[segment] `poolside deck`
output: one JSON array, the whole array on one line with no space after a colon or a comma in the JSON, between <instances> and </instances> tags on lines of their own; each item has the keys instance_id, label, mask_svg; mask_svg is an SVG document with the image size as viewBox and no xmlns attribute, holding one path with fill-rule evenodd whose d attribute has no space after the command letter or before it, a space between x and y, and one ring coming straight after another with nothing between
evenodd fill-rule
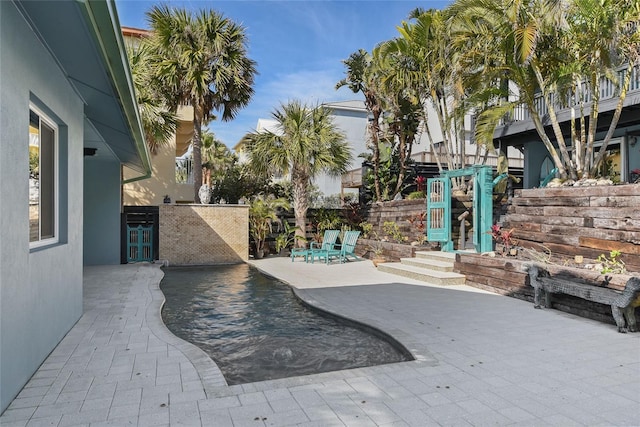
<instances>
[{"instance_id":1,"label":"poolside deck","mask_svg":"<svg viewBox=\"0 0 640 427\"><path fill-rule=\"evenodd\" d=\"M415 354L416 361L227 387L216 365L198 349L170 334L159 317L163 297L157 286L163 274L156 264L92 267L85 269L85 313L36 373L0 418L0 426L123 426L189 425L218 426L323 426L536 425L640 425L640 334L618 334L615 327L553 310L533 310L531 303L482 292L466 286L446 287L431 286L377 271L369 261L329 265L292 262L287 258L268 258L253 262L258 268L293 285L302 298L327 310L371 324L393 335Z\"/></svg>"}]
</instances>

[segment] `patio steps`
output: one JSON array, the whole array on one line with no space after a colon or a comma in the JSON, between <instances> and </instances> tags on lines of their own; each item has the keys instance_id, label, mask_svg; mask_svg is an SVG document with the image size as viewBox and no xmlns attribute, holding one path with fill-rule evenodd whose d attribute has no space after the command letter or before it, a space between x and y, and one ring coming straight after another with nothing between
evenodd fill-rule
<instances>
[{"instance_id":1,"label":"patio steps","mask_svg":"<svg viewBox=\"0 0 640 427\"><path fill-rule=\"evenodd\" d=\"M442 286L455 285L465 285L465 279L464 275L453 272L453 266L455 258L455 254L451 253L432 251L418 251L415 258L403 258L398 262L378 264L378 270L389 273Z\"/></svg>"}]
</instances>

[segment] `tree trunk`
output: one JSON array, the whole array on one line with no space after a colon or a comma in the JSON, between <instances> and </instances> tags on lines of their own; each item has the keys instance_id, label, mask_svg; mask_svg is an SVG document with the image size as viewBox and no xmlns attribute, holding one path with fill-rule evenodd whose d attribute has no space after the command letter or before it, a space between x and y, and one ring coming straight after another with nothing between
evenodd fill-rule
<instances>
[{"instance_id":1,"label":"tree trunk","mask_svg":"<svg viewBox=\"0 0 640 427\"><path fill-rule=\"evenodd\" d=\"M559 148L561 155L562 169L557 164L561 177L566 178L568 174L573 179L577 179L575 170L572 166L571 161L564 138L557 117L554 104L551 99L546 84L538 67L533 64L532 65L533 70L541 90L544 100L547 106L550 122L556 138L556 142ZM554 163L556 160L554 157Z\"/></svg>"},{"instance_id":2,"label":"tree trunk","mask_svg":"<svg viewBox=\"0 0 640 427\"><path fill-rule=\"evenodd\" d=\"M367 103L369 104L373 119L369 126L370 134L371 132L372 150L373 154L372 159L374 174L374 185L376 200L381 201L381 190L379 173L380 161L379 132L379 119L382 112L380 107L372 96L368 96Z\"/></svg>"},{"instance_id":3,"label":"tree trunk","mask_svg":"<svg viewBox=\"0 0 640 427\"><path fill-rule=\"evenodd\" d=\"M201 152L202 130L201 126L202 120L202 113L201 108L192 98L192 103L194 111L194 117L193 121L194 127L194 135L192 141L193 169L192 171L194 179L194 201L199 202L199 195L198 197L199 190L202 185L202 157Z\"/></svg>"},{"instance_id":4,"label":"tree trunk","mask_svg":"<svg viewBox=\"0 0 640 427\"><path fill-rule=\"evenodd\" d=\"M609 142L610 141L617 126L628 90L633 69L634 63L629 61L626 72L624 81L620 93L614 114L607 133L604 139L603 144L599 151L598 155L594 161L592 167L590 174L595 175L597 168L604 158L605 152Z\"/></svg>"},{"instance_id":5,"label":"tree trunk","mask_svg":"<svg viewBox=\"0 0 640 427\"><path fill-rule=\"evenodd\" d=\"M309 180L307 174L301 171L299 166L293 165L291 174L293 205L296 228L295 234L296 236L294 244L295 247L304 247L306 238L306 218L308 207L308 196L307 191Z\"/></svg>"}]
</instances>

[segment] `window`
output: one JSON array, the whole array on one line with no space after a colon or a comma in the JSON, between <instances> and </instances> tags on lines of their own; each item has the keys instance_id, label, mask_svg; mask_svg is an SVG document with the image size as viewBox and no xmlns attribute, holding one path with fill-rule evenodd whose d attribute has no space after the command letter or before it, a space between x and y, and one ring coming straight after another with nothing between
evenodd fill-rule
<instances>
[{"instance_id":1,"label":"window","mask_svg":"<svg viewBox=\"0 0 640 427\"><path fill-rule=\"evenodd\" d=\"M603 177L609 178L615 183L619 183L625 180L625 171L623 166L626 162L626 156L623 152L623 145L620 138L612 138L608 143L603 160L598 167L598 174ZM596 141L594 144L593 160L597 156L602 146L602 141Z\"/></svg>"},{"instance_id":2,"label":"window","mask_svg":"<svg viewBox=\"0 0 640 427\"><path fill-rule=\"evenodd\" d=\"M58 186L57 176L58 162L58 127L41 112L32 106L30 109L29 128L29 240L32 248L58 242L58 225L57 210L58 196L57 192Z\"/></svg>"}]
</instances>

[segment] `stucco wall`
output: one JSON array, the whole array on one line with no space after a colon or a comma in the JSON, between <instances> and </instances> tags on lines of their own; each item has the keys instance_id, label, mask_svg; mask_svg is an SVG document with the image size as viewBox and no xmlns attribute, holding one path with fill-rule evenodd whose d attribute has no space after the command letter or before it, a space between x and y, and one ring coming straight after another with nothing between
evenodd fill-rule
<instances>
[{"instance_id":1,"label":"stucco wall","mask_svg":"<svg viewBox=\"0 0 640 427\"><path fill-rule=\"evenodd\" d=\"M159 258L168 261L170 265L205 265L243 262L248 260L248 205L159 205Z\"/></svg>"},{"instance_id":2,"label":"stucco wall","mask_svg":"<svg viewBox=\"0 0 640 427\"><path fill-rule=\"evenodd\" d=\"M12 2L1 1L0 7L0 139L2 148L0 152L0 237L0 411L4 410L50 352L82 314L82 231L83 209L82 201L83 183L83 104L47 51L40 43ZM51 247L29 250L28 177L29 164L28 151L29 101L34 101L59 125L62 145L60 164L60 197L61 242Z\"/></svg>"},{"instance_id":3,"label":"stucco wall","mask_svg":"<svg viewBox=\"0 0 640 427\"><path fill-rule=\"evenodd\" d=\"M86 156L84 180L85 185L84 198L84 230L83 234L84 250L84 265L120 264L120 240L121 236L120 223L120 165L118 161L99 160Z\"/></svg>"},{"instance_id":4,"label":"stucco wall","mask_svg":"<svg viewBox=\"0 0 640 427\"><path fill-rule=\"evenodd\" d=\"M162 204L165 195L169 195L173 202L193 202L195 193L193 184L177 184L175 178L175 161L176 155L175 136L169 143L159 148L158 152L151 156L152 170L152 174L151 178L126 184L123 187L123 195L124 205L131 206L153 206ZM137 174L125 169L124 179L127 179Z\"/></svg>"},{"instance_id":5,"label":"stucco wall","mask_svg":"<svg viewBox=\"0 0 640 427\"><path fill-rule=\"evenodd\" d=\"M152 171L152 176L148 179L133 182L123 185L123 197L124 205L131 206L155 206L163 203L164 196L168 194L173 202L193 203L195 193L193 184L176 183L176 167L175 163L177 144L179 149L186 149L187 143L191 138L193 133L193 108L189 106L179 106L178 111L179 126L176 134L165 144L159 147L156 153L151 155ZM124 180L137 176L138 173L124 168Z\"/></svg>"}]
</instances>

